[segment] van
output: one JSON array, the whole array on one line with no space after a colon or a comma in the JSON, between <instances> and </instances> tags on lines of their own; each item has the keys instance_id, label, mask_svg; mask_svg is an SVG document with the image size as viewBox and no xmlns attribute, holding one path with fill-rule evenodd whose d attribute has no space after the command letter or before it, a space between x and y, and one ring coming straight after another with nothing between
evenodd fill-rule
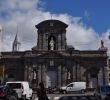
<instances>
[{"instance_id":1,"label":"van","mask_svg":"<svg viewBox=\"0 0 110 100\"><path fill-rule=\"evenodd\" d=\"M13 81L11 82L6 82L6 85L10 87L11 89L15 90L18 95L18 98L29 99L33 98L32 97L32 90L29 86L29 83L26 81Z\"/></svg>"},{"instance_id":2,"label":"van","mask_svg":"<svg viewBox=\"0 0 110 100\"><path fill-rule=\"evenodd\" d=\"M78 92L85 93L86 87L86 82L73 82L69 84L60 88L60 92L63 93L74 92Z\"/></svg>"}]
</instances>

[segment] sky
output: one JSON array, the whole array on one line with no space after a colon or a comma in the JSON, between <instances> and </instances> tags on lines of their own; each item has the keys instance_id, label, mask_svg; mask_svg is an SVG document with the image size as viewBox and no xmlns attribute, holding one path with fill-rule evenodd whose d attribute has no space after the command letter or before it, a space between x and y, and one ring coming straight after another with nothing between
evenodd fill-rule
<instances>
[{"instance_id":1,"label":"sky","mask_svg":"<svg viewBox=\"0 0 110 100\"><path fill-rule=\"evenodd\" d=\"M3 28L2 35L2 51L12 51L12 44L14 40L15 36L17 32L17 27L18 29L18 34L19 42L21 43L20 50L23 51L27 50L31 50L32 47L37 45L37 30L35 27L35 25L42 21L50 19L56 19L64 22L69 25L67 29L67 35L66 33L67 39L67 43L68 45L72 45L75 49L82 50L97 50L100 46L100 41L102 40L104 41L104 45L108 48L108 52L110 52L109 47L110 49L110 41L108 37L109 37L110 33L110 10L109 12L110 6L110 0L0 0L0 24Z\"/></svg>"}]
</instances>

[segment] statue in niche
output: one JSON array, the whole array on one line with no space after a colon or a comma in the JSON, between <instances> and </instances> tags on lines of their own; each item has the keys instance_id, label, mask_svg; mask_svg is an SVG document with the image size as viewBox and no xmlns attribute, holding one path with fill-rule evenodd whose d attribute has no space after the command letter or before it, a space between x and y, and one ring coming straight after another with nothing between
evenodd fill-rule
<instances>
[{"instance_id":1,"label":"statue in niche","mask_svg":"<svg viewBox=\"0 0 110 100\"><path fill-rule=\"evenodd\" d=\"M71 79L71 74L69 70L67 73L67 76L68 74L67 79Z\"/></svg>"},{"instance_id":2,"label":"statue in niche","mask_svg":"<svg viewBox=\"0 0 110 100\"><path fill-rule=\"evenodd\" d=\"M53 39L53 38L52 36L49 44L50 44L50 50L54 50L54 46L55 42Z\"/></svg>"},{"instance_id":3,"label":"statue in niche","mask_svg":"<svg viewBox=\"0 0 110 100\"><path fill-rule=\"evenodd\" d=\"M34 70L33 75L33 79L36 79L36 72Z\"/></svg>"}]
</instances>

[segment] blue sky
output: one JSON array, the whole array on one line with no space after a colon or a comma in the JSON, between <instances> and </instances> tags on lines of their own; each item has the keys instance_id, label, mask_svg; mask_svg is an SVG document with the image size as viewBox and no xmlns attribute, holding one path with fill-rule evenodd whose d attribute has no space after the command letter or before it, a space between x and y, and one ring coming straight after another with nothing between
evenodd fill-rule
<instances>
[{"instance_id":1,"label":"blue sky","mask_svg":"<svg viewBox=\"0 0 110 100\"><path fill-rule=\"evenodd\" d=\"M77 16L82 17L82 22L83 20L84 24L88 26L88 27L91 26L100 34L104 32L109 28L110 28L110 0L46 0L46 2L44 6L43 6L45 10L49 11L53 13L59 14L62 13L66 13L72 16Z\"/></svg>"},{"instance_id":2,"label":"blue sky","mask_svg":"<svg viewBox=\"0 0 110 100\"><path fill-rule=\"evenodd\" d=\"M12 44L14 40L14 38L17 32L17 28L18 26L18 31L19 41L21 44L20 50L31 50L32 47L37 45L37 30L35 27L35 25L42 21L50 19L52 15L52 19L56 19L64 22L69 25L67 29L67 34L66 32L67 40L67 44L70 45L74 46L75 49L84 50L97 50L100 46L100 41L103 40L104 42L105 47L110 48L110 39L109 41L108 37L110 34L110 10L109 12L110 6L110 0L0 0L0 24L3 28L3 36L2 34L3 40L3 46L1 47L3 51L11 51L12 49Z\"/></svg>"}]
</instances>

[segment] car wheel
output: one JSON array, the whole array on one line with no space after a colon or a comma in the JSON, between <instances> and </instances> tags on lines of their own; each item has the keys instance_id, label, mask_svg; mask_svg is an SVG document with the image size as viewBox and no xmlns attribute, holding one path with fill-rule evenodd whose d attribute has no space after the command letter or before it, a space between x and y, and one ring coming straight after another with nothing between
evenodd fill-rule
<instances>
[{"instance_id":1,"label":"car wheel","mask_svg":"<svg viewBox=\"0 0 110 100\"><path fill-rule=\"evenodd\" d=\"M65 94L68 92L65 90L62 92Z\"/></svg>"},{"instance_id":2,"label":"car wheel","mask_svg":"<svg viewBox=\"0 0 110 100\"><path fill-rule=\"evenodd\" d=\"M81 90L81 93L84 94L85 92L85 90Z\"/></svg>"},{"instance_id":3,"label":"car wheel","mask_svg":"<svg viewBox=\"0 0 110 100\"><path fill-rule=\"evenodd\" d=\"M33 97L32 95L29 100L32 100L32 96Z\"/></svg>"},{"instance_id":4,"label":"car wheel","mask_svg":"<svg viewBox=\"0 0 110 100\"><path fill-rule=\"evenodd\" d=\"M26 100L26 95L23 95L22 99L23 97L23 100Z\"/></svg>"}]
</instances>

